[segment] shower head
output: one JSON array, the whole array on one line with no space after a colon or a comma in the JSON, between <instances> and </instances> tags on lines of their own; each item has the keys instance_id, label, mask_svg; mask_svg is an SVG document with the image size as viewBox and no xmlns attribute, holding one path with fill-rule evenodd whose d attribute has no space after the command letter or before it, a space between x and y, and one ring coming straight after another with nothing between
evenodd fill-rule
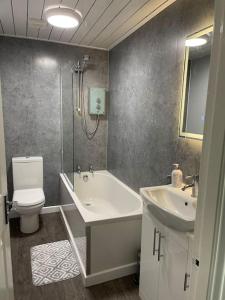
<instances>
[{"instance_id":1,"label":"shower head","mask_svg":"<svg viewBox=\"0 0 225 300\"><path fill-rule=\"evenodd\" d=\"M79 72L83 72L85 67L86 67L88 63L90 60L90 56L88 55L83 55L81 62L78 59L77 63L75 63L72 67L72 71L76 73Z\"/></svg>"},{"instance_id":2,"label":"shower head","mask_svg":"<svg viewBox=\"0 0 225 300\"><path fill-rule=\"evenodd\" d=\"M83 58L83 62L86 62L90 61L90 55L85 54L84 56L83 54L82 60Z\"/></svg>"},{"instance_id":3,"label":"shower head","mask_svg":"<svg viewBox=\"0 0 225 300\"><path fill-rule=\"evenodd\" d=\"M89 65L90 60L90 56L88 55L83 55L82 60L82 65L83 71L86 66L87 68L88 63Z\"/></svg>"}]
</instances>

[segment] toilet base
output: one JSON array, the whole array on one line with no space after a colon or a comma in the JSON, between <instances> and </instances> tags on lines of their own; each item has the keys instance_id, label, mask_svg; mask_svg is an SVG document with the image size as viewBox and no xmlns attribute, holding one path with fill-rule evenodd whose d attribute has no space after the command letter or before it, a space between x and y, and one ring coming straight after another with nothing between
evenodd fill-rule
<instances>
[{"instance_id":1,"label":"toilet base","mask_svg":"<svg viewBox=\"0 0 225 300\"><path fill-rule=\"evenodd\" d=\"M32 233L38 230L39 228L39 214L34 214L32 215L21 215L20 218L20 231L23 233Z\"/></svg>"}]
</instances>

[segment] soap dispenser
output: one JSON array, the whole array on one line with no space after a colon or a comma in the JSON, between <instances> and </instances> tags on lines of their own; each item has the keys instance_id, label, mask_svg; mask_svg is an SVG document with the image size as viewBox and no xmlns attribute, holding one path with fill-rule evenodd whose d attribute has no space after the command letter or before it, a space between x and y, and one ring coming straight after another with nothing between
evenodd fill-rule
<instances>
[{"instance_id":1,"label":"soap dispenser","mask_svg":"<svg viewBox=\"0 0 225 300\"><path fill-rule=\"evenodd\" d=\"M176 188L178 188L182 187L183 181L183 174L182 172L179 168L179 164L173 164L174 168L171 175L172 186Z\"/></svg>"}]
</instances>

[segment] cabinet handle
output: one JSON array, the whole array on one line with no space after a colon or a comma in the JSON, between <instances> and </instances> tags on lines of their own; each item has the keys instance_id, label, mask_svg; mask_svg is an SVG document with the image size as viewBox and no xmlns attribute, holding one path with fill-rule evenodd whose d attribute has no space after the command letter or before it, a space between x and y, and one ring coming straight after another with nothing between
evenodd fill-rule
<instances>
[{"instance_id":1,"label":"cabinet handle","mask_svg":"<svg viewBox=\"0 0 225 300\"><path fill-rule=\"evenodd\" d=\"M160 258L164 256L164 255L161 254L161 239L165 238L164 237L161 233L162 232L159 232L159 236L158 249L158 261L160 261Z\"/></svg>"},{"instance_id":2,"label":"cabinet handle","mask_svg":"<svg viewBox=\"0 0 225 300\"><path fill-rule=\"evenodd\" d=\"M184 291L186 291L189 287L188 282L187 284L188 278L190 278L190 274L186 273L185 272L184 285Z\"/></svg>"},{"instance_id":3,"label":"cabinet handle","mask_svg":"<svg viewBox=\"0 0 225 300\"><path fill-rule=\"evenodd\" d=\"M153 246L153 257L158 250L155 249L156 243L156 235L160 232L156 230L158 229L154 228L154 233Z\"/></svg>"}]
</instances>

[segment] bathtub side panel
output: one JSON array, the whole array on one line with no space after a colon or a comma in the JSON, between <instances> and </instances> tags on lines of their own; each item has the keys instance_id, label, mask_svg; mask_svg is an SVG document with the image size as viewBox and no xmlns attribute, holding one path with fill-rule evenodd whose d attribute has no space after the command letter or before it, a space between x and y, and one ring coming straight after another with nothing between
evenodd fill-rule
<instances>
[{"instance_id":1,"label":"bathtub side panel","mask_svg":"<svg viewBox=\"0 0 225 300\"><path fill-rule=\"evenodd\" d=\"M91 226L90 243L90 272L91 274L103 271L114 268L120 267L131 264L137 262L137 254L140 249L141 245L141 219L131 220L118 222L99 225Z\"/></svg>"},{"instance_id":2,"label":"bathtub side panel","mask_svg":"<svg viewBox=\"0 0 225 300\"><path fill-rule=\"evenodd\" d=\"M89 238L87 238L87 233L89 233L78 210L68 189L69 189L64 183L60 177L60 196L61 206L63 210L65 216L68 223L78 250L83 265L86 271L86 274L89 269L90 269L89 264L89 260L87 257L88 252L87 249L88 245L87 240L89 240Z\"/></svg>"},{"instance_id":3,"label":"bathtub side panel","mask_svg":"<svg viewBox=\"0 0 225 300\"><path fill-rule=\"evenodd\" d=\"M61 205L66 217L72 231L75 238L85 236L85 228L83 220L70 194L67 188L64 183L60 179L60 199Z\"/></svg>"}]
</instances>

